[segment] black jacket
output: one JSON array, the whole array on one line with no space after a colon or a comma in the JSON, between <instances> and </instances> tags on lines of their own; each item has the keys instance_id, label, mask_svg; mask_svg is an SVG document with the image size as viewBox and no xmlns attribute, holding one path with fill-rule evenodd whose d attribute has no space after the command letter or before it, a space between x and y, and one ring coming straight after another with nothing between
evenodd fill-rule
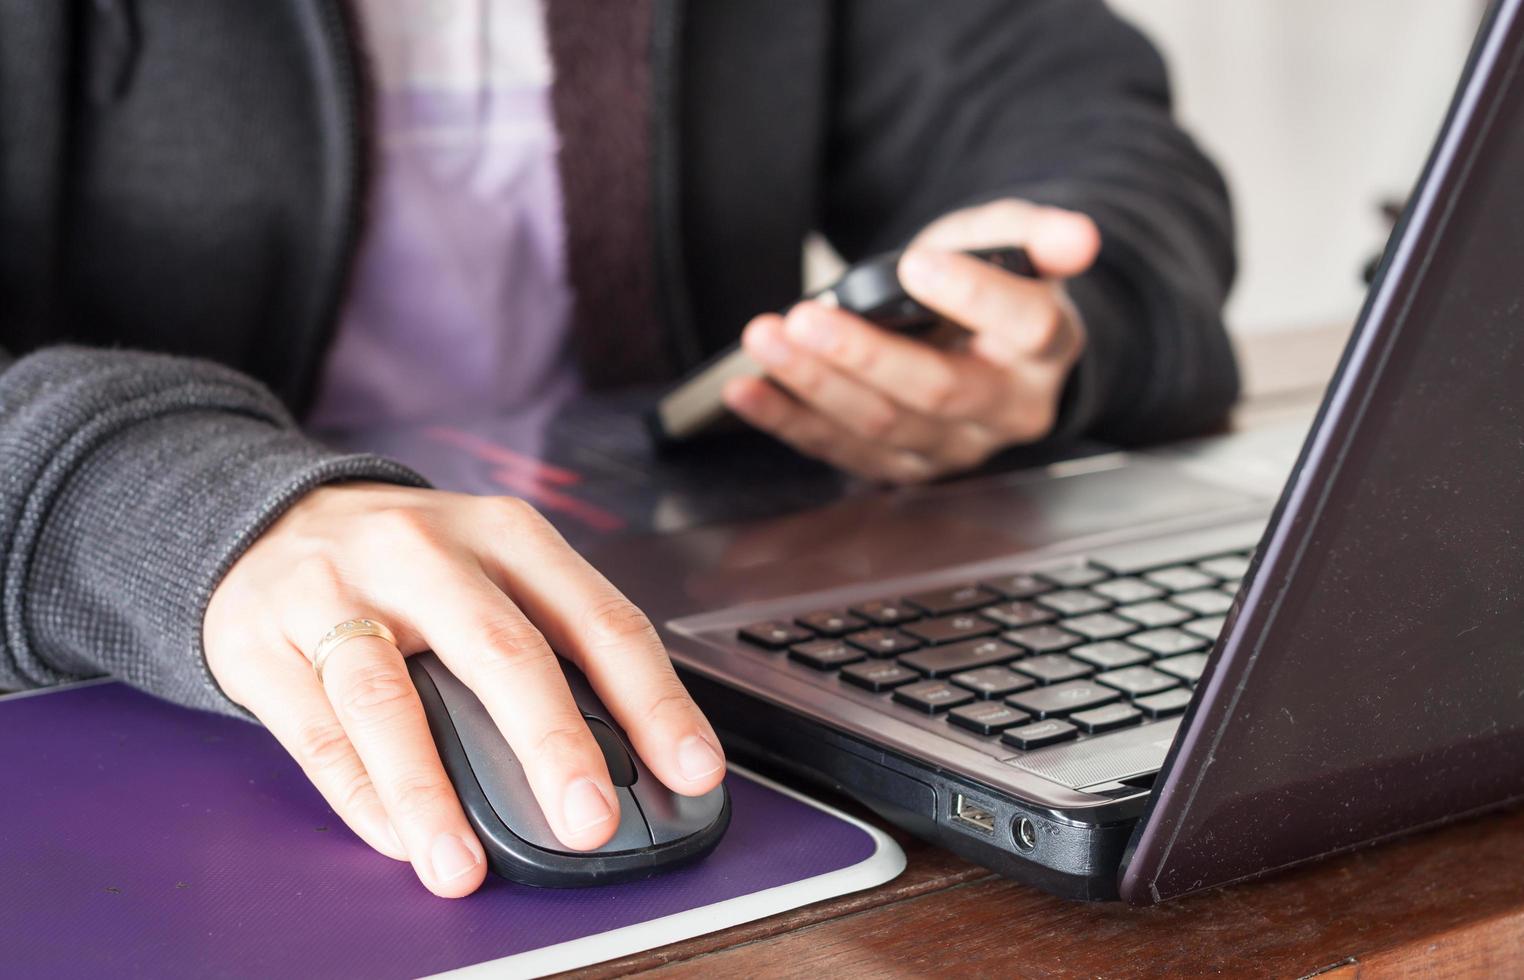
<instances>
[{"instance_id":1,"label":"black jacket","mask_svg":"<svg viewBox=\"0 0 1524 980\"><path fill-rule=\"evenodd\" d=\"M219 704L197 654L203 602L237 552L307 486L347 474L403 478L383 464L333 457L291 429L310 402L365 217L368 115L365 63L339 0L0 0L0 587L0 686L43 682L108 668L190 703ZM1124 443L1186 435L1217 424L1236 393L1236 374L1219 313L1233 270L1228 198L1217 172L1172 121L1164 69L1150 44L1094 0L554 0L548 4L562 136L571 267L587 374L601 384L673 374L734 340L747 318L798 296L801 239L818 229L849 259L900 244L935 216L971 203L1011 195L1088 212L1105 240L1098 267L1072 284L1091 339L1071 386L1062 428ZM169 561L112 591L133 552L171 539ZM124 513L120 500L146 479L154 488ZM122 348L190 356L173 362L122 352Z\"/></svg>"},{"instance_id":2,"label":"black jacket","mask_svg":"<svg viewBox=\"0 0 1524 980\"><path fill-rule=\"evenodd\" d=\"M730 343L748 317L798 296L801 239L818 228L849 258L900 244L932 218L969 202L1008 194L1080 209L1098 220L1107 242L1098 272L1079 285L1104 388L1083 427L1123 441L1179 435L1216 422L1234 393L1234 372L1218 312L1233 269L1229 209L1219 175L1171 120L1164 70L1154 49L1095 0L701 0L656 0L650 22L649 200L631 199L628 208L650 208L650 248L615 257L655 283L656 316L632 321L665 325L665 374ZM99 3L5 0L0 3L0 131L3 187L0 345L18 353L65 340L175 352L213 359L255 375L299 413L309 402L362 221L367 162L365 73L339 0L103 0ZM556 0L550 18L574 19L587 0ZM568 154L599 153L589 139Z\"/></svg>"}]
</instances>

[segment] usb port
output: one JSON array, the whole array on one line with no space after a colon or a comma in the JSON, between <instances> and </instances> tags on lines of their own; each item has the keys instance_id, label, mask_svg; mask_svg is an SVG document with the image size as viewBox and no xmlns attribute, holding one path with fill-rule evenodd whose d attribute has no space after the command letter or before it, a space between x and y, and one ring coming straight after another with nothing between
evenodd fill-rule
<instances>
[{"instance_id":1,"label":"usb port","mask_svg":"<svg viewBox=\"0 0 1524 980\"><path fill-rule=\"evenodd\" d=\"M952 820L983 832L993 834L995 829L995 821L994 814L980 805L966 798L961 793L953 795Z\"/></svg>"}]
</instances>

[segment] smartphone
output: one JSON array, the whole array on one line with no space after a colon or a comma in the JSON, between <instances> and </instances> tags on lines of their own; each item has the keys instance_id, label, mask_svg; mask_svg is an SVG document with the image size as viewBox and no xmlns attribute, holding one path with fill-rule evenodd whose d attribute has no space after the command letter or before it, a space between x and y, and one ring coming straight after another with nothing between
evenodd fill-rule
<instances>
[{"instance_id":1,"label":"smartphone","mask_svg":"<svg viewBox=\"0 0 1524 980\"><path fill-rule=\"evenodd\" d=\"M929 339L943 320L907 294L898 280L897 267L902 253L897 251L874 256L851 267L839 280L824 289L805 297L858 315L882 328L913 337ZM762 377L766 372L738 344L719 354L688 375L660 399L648 418L648 425L658 446L676 445L714 429L728 414L722 395L725 385L735 377ZM1018 275L1036 278L1037 273L1024 249L1013 246L968 250L970 255Z\"/></svg>"}]
</instances>

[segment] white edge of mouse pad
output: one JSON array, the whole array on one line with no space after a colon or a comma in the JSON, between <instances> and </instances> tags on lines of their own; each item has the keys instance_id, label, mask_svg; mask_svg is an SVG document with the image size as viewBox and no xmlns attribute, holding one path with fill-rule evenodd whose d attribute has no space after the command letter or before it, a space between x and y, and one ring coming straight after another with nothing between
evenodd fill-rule
<instances>
[{"instance_id":1,"label":"white edge of mouse pad","mask_svg":"<svg viewBox=\"0 0 1524 980\"><path fill-rule=\"evenodd\" d=\"M769 889L578 939L460 968L436 976L459 980L485 978L536 977L575 969L656 948L785 912L805 905L877 886L896 878L906 867L906 857L898 844L880 830L838 810L740 766L731 764L729 770L831 815L864 831L875 843L874 853L858 864Z\"/></svg>"}]
</instances>

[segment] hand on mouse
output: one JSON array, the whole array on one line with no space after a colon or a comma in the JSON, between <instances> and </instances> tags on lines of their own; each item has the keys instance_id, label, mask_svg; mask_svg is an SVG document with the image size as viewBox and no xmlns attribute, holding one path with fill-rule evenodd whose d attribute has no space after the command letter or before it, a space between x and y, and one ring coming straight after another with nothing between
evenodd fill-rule
<instances>
[{"instance_id":1,"label":"hand on mouse","mask_svg":"<svg viewBox=\"0 0 1524 980\"><path fill-rule=\"evenodd\" d=\"M521 761L537 799L558 839L572 849L589 850L608 841L618 826L616 798L604 760L567 687L555 650L580 667L656 776L674 792L697 796L717 786L725 772L717 736L679 681L650 622L570 547L540 514L521 501L370 484L345 484L316 489L296 503L239 558L212 595L202 627L208 667L227 695L259 718L294 757L331 806L362 839L385 855L411 862L423 884L440 897L458 897L476 890L486 873L483 849L469 826L440 760L402 657L430 648L479 697ZM396 633L397 646L374 636L348 640L327 658L321 683L308 659L317 643L334 625L358 617L376 620Z\"/></svg>"},{"instance_id":2,"label":"hand on mouse","mask_svg":"<svg viewBox=\"0 0 1524 980\"><path fill-rule=\"evenodd\" d=\"M1062 280L1083 273L1095 260L1101 243L1094 223L1082 214L1008 199L948 214L923 230L903 255L898 271L902 284L915 299L971 332L965 349L943 349L880 329L854 315L811 301L800 302L785 315L765 314L753 319L743 334L743 346L767 369L768 379L743 378L730 381L724 393L727 406L744 419L803 452L862 477L893 483L918 482L973 468L1003 448L1040 439L1052 429L1065 382L1084 345L1084 327L1063 289ZM1003 271L957 251L999 245L1023 245L1045 279L1036 281Z\"/></svg>"}]
</instances>

